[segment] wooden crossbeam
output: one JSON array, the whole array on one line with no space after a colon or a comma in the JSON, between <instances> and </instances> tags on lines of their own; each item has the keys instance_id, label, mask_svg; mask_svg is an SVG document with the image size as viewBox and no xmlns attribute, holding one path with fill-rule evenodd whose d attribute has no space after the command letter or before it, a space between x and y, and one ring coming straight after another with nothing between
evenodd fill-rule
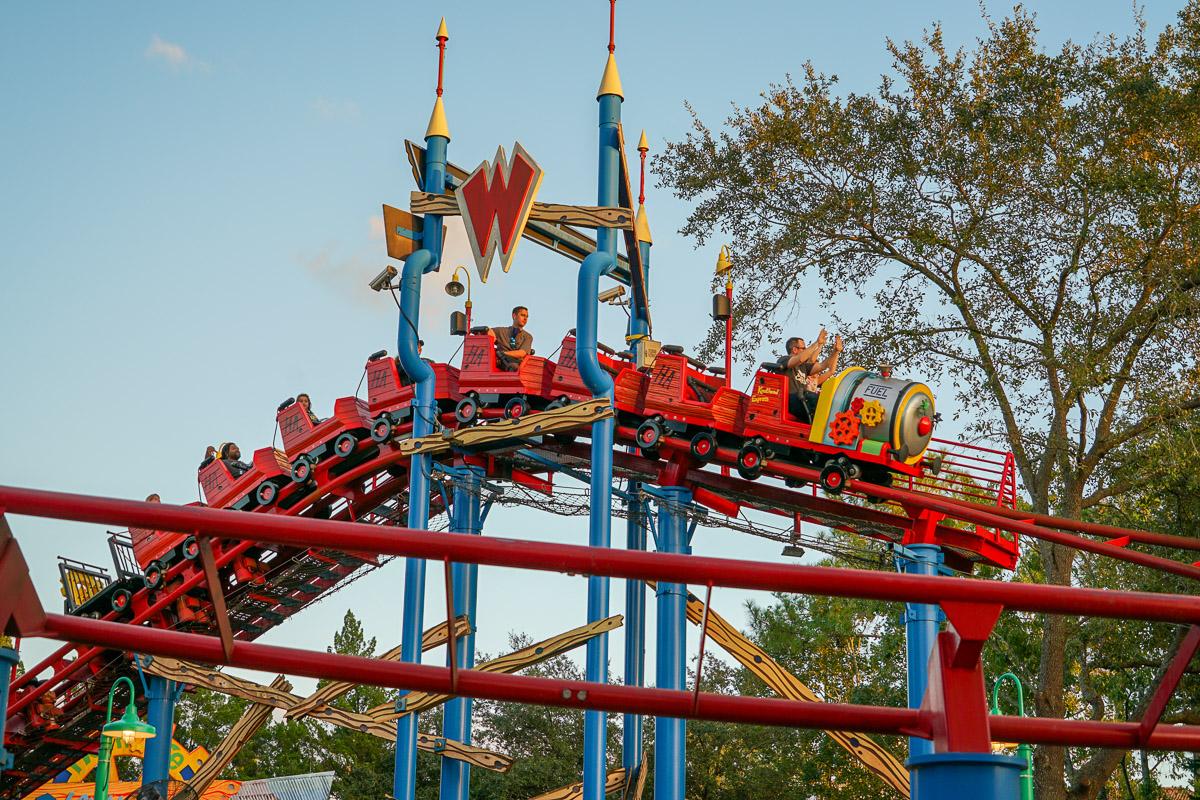
<instances>
[{"instance_id":1,"label":"wooden crossbeam","mask_svg":"<svg viewBox=\"0 0 1200 800\"><path fill-rule=\"evenodd\" d=\"M188 781L184 790L177 796L187 798L199 798L246 744L269 720L272 712L272 705L256 703L249 706L218 747L211 751L208 760L198 768L193 777ZM268 687L261 687L269 693L287 693L293 686L281 675L276 677Z\"/></svg>"},{"instance_id":2,"label":"wooden crossbeam","mask_svg":"<svg viewBox=\"0 0 1200 800\"><path fill-rule=\"evenodd\" d=\"M192 683L215 691L249 700L258 707L288 710L306 699L274 685L267 686L186 661L162 657L153 657L143 668L152 674L185 683ZM512 766L512 759L493 751L456 741L422 734L418 739L417 748L494 771L505 772ZM312 718L389 741L395 741L395 725L379 720L374 717L326 705L311 714Z\"/></svg>"},{"instance_id":3,"label":"wooden crossbeam","mask_svg":"<svg viewBox=\"0 0 1200 800\"><path fill-rule=\"evenodd\" d=\"M422 437L402 439L395 442L395 446L406 455L426 454L439 455L447 453L456 448L471 450L496 450L539 436L581 428L614 415L610 402L606 398L571 404L555 409L528 415L516 419L491 421L486 424L456 429Z\"/></svg>"},{"instance_id":4,"label":"wooden crossbeam","mask_svg":"<svg viewBox=\"0 0 1200 800\"><path fill-rule=\"evenodd\" d=\"M473 667L475 671L510 674L581 646L594 637L614 630L623 624L623 615L615 615L602 620L587 624ZM402 698L404 709L398 712L394 703L382 704L369 710L368 714L380 721L391 721L406 715L422 711L450 700L453 696L426 692L411 692Z\"/></svg>"},{"instance_id":5,"label":"wooden crossbeam","mask_svg":"<svg viewBox=\"0 0 1200 800\"><path fill-rule=\"evenodd\" d=\"M648 771L646 761L643 759L639 765L635 768L632 775L627 775L622 785L622 789L621 800L642 800L647 781Z\"/></svg>"},{"instance_id":6,"label":"wooden crossbeam","mask_svg":"<svg viewBox=\"0 0 1200 800\"><path fill-rule=\"evenodd\" d=\"M583 795L583 785L582 781L537 795L528 800L579 800ZM607 773L604 792L605 795L617 791L625 782L625 768L618 768Z\"/></svg>"},{"instance_id":7,"label":"wooden crossbeam","mask_svg":"<svg viewBox=\"0 0 1200 800\"><path fill-rule=\"evenodd\" d=\"M334 681L318 689L311 695L289 709L285 715L288 719L314 714L357 685L351 682ZM422 638L422 651L427 651L445 644L449 641L447 623L443 621L425 631ZM455 637L461 637L473 632L466 615L455 618ZM402 646L398 646L376 657L380 660L396 661L400 659Z\"/></svg>"},{"instance_id":8,"label":"wooden crossbeam","mask_svg":"<svg viewBox=\"0 0 1200 800\"><path fill-rule=\"evenodd\" d=\"M456 429L451 440L456 448L483 450L494 449L543 435L576 429L613 416L613 409L607 398L571 404L555 409L525 416L512 420L498 420L488 424Z\"/></svg>"},{"instance_id":9,"label":"wooden crossbeam","mask_svg":"<svg viewBox=\"0 0 1200 800\"><path fill-rule=\"evenodd\" d=\"M711 608L707 615L707 635L747 669L761 679L777 694L788 699L812 702L825 701ZM855 732L825 731L829 736L904 797L910 797L909 775L902 763L887 750L864 734ZM688 621L699 626L705 615L705 604L697 597L689 592L686 610ZM654 582L647 581L647 585L654 586Z\"/></svg>"},{"instance_id":10,"label":"wooden crossbeam","mask_svg":"<svg viewBox=\"0 0 1200 800\"><path fill-rule=\"evenodd\" d=\"M630 208L559 204L534 202L529 215L530 220L592 228L619 228L632 231L634 226L634 215ZM456 198L451 195L414 191L410 197L410 207L413 214L432 214L444 216L456 216L461 214Z\"/></svg>"}]
</instances>

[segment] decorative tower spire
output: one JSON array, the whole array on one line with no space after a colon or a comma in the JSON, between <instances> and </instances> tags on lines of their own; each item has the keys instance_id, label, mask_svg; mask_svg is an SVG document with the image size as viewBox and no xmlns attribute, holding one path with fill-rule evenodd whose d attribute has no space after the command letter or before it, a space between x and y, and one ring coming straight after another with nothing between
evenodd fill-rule
<instances>
[{"instance_id":1,"label":"decorative tower spire","mask_svg":"<svg viewBox=\"0 0 1200 800\"><path fill-rule=\"evenodd\" d=\"M638 208L635 220L635 232L640 242L652 243L652 239L645 206L645 169L648 146L646 134L643 128L637 148L640 162Z\"/></svg>"},{"instance_id":2,"label":"decorative tower spire","mask_svg":"<svg viewBox=\"0 0 1200 800\"><path fill-rule=\"evenodd\" d=\"M597 94L597 98L607 95L614 95L623 99L623 91L615 58L615 8L616 0L610 0L610 20L608 49L609 53L599 89Z\"/></svg>"},{"instance_id":3,"label":"decorative tower spire","mask_svg":"<svg viewBox=\"0 0 1200 800\"><path fill-rule=\"evenodd\" d=\"M446 43L449 38L444 16L440 22L435 38L439 52L436 98L425 136L427 140L431 137L436 136L444 137L447 141L451 139L442 99L445 53Z\"/></svg>"}]
</instances>

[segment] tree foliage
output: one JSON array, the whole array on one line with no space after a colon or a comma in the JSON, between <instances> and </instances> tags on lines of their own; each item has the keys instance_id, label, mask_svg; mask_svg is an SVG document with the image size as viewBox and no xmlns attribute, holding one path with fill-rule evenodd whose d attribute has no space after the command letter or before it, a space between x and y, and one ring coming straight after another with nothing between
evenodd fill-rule
<instances>
[{"instance_id":1,"label":"tree foliage","mask_svg":"<svg viewBox=\"0 0 1200 800\"><path fill-rule=\"evenodd\" d=\"M969 434L1009 442L1032 510L1076 517L1105 513L1148 481L1170 478L1178 461L1145 459L1145 444L1175 424L1190 425L1200 404L1200 104L1195 90L1200 74L1200 4L1193 0L1153 43L1138 18L1135 32L1047 51L1039 44L1036 20L1019 6L1001 22L988 21L988 34L971 50L950 51L937 25L918 43L887 43L895 66L873 94L835 94L836 79L807 64L801 79L769 87L758 106L737 109L718 132L695 116L693 133L669 146L657 164L662 182L695 206L683 231L702 241L719 233L731 236L739 298L735 311L739 340L750 348L783 332L778 316L815 289L846 334L850 363L891 362L952 392ZM1066 619L1052 616L1041 624L1034 697L1038 715L1060 717L1070 713L1068 683L1085 654L1071 651ZM1095 797L1111 757L1094 754L1075 764L1060 747L1038 749L1040 797ZM1035 573L1044 581L1064 585L1081 578L1076 551L1040 542ZM868 301L874 312L857 319L847 313L855 299Z\"/></svg>"}]
</instances>

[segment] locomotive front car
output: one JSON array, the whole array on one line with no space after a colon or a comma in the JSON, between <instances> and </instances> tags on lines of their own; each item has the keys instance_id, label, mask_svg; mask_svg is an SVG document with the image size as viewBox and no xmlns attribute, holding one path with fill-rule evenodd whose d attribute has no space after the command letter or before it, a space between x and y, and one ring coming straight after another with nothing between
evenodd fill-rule
<instances>
[{"instance_id":1,"label":"locomotive front car","mask_svg":"<svg viewBox=\"0 0 1200 800\"><path fill-rule=\"evenodd\" d=\"M921 475L923 458L929 446L937 419L933 394L925 384L858 367L848 367L823 386L810 436L812 442L855 451L858 460L910 475Z\"/></svg>"}]
</instances>

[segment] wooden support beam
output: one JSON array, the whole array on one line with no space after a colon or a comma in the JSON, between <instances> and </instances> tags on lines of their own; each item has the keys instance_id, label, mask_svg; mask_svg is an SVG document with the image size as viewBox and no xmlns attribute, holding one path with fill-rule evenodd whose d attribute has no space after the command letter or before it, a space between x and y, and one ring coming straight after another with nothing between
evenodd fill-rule
<instances>
[{"instance_id":1,"label":"wooden support beam","mask_svg":"<svg viewBox=\"0 0 1200 800\"><path fill-rule=\"evenodd\" d=\"M579 800L583 795L583 785L582 781L537 795L528 800ZM604 794L607 795L620 789L625 782L625 768L618 768L607 773L605 784Z\"/></svg>"},{"instance_id":2,"label":"wooden support beam","mask_svg":"<svg viewBox=\"0 0 1200 800\"><path fill-rule=\"evenodd\" d=\"M630 208L575 205L534 202L529 215L530 220L592 228L619 228L633 231L634 215ZM460 212L456 198L451 195L414 191L410 197L410 207L413 214L432 214L444 216L458 216Z\"/></svg>"},{"instance_id":3,"label":"wooden support beam","mask_svg":"<svg viewBox=\"0 0 1200 800\"><path fill-rule=\"evenodd\" d=\"M552 433L563 432L589 426L594 422L612 417L614 412L607 398L570 404L556 409L523 416L517 419L489 421L485 424L451 430L422 437L402 439L394 443L400 452L409 456L418 454L439 455L445 454L456 448L476 451L501 449Z\"/></svg>"},{"instance_id":4,"label":"wooden support beam","mask_svg":"<svg viewBox=\"0 0 1200 800\"><path fill-rule=\"evenodd\" d=\"M707 637L717 644L780 696L788 699L812 702L825 702L817 694L712 609L707 609ZM828 735L905 798L910 796L909 775L903 764L887 750L864 734L855 732L825 731ZM686 610L688 621L695 625L701 625L705 618L706 605L698 598L689 592ZM653 587L654 582L646 582Z\"/></svg>"},{"instance_id":5,"label":"wooden support beam","mask_svg":"<svg viewBox=\"0 0 1200 800\"><path fill-rule=\"evenodd\" d=\"M143 668L149 673L181 682L195 684L215 691L249 700L258 706L289 710L305 699L286 690L222 673L204 666L181 660L155 656ZM498 772L507 772L513 763L511 758L483 748L421 733L418 739L418 749ZM389 741L395 741L395 725L370 716L326 705L309 715L322 721Z\"/></svg>"},{"instance_id":6,"label":"wooden support beam","mask_svg":"<svg viewBox=\"0 0 1200 800\"><path fill-rule=\"evenodd\" d=\"M583 645L594 637L614 630L623 624L623 615L615 615L602 620L587 624L476 666L474 671L511 674ZM368 714L380 721L392 721L408 714L422 711L450 700L453 696L424 692L411 692L402 698L404 710L398 712L394 703L381 704L369 710Z\"/></svg>"},{"instance_id":7,"label":"wooden support beam","mask_svg":"<svg viewBox=\"0 0 1200 800\"><path fill-rule=\"evenodd\" d=\"M615 414L607 398L570 404L553 410L536 413L513 420L499 420L486 424L457 429L453 433L451 441L456 448L475 450L492 450L520 443L532 438L589 426L594 422L610 418Z\"/></svg>"},{"instance_id":8,"label":"wooden support beam","mask_svg":"<svg viewBox=\"0 0 1200 800\"><path fill-rule=\"evenodd\" d=\"M351 682L337 681L329 683L318 689L311 695L293 706L284 715L290 719L313 714L358 685ZM444 644L449 640L447 623L443 621L425 631L422 638L422 651L428 651ZM472 631L466 615L455 618L455 638L465 636ZM381 660L398 661L402 652L400 645L376 657Z\"/></svg>"},{"instance_id":9,"label":"wooden support beam","mask_svg":"<svg viewBox=\"0 0 1200 800\"><path fill-rule=\"evenodd\" d=\"M210 539L206 537L197 537L200 559L205 576L226 661L232 660L233 650L233 635L229 619L222 586L215 562Z\"/></svg>"}]
</instances>

